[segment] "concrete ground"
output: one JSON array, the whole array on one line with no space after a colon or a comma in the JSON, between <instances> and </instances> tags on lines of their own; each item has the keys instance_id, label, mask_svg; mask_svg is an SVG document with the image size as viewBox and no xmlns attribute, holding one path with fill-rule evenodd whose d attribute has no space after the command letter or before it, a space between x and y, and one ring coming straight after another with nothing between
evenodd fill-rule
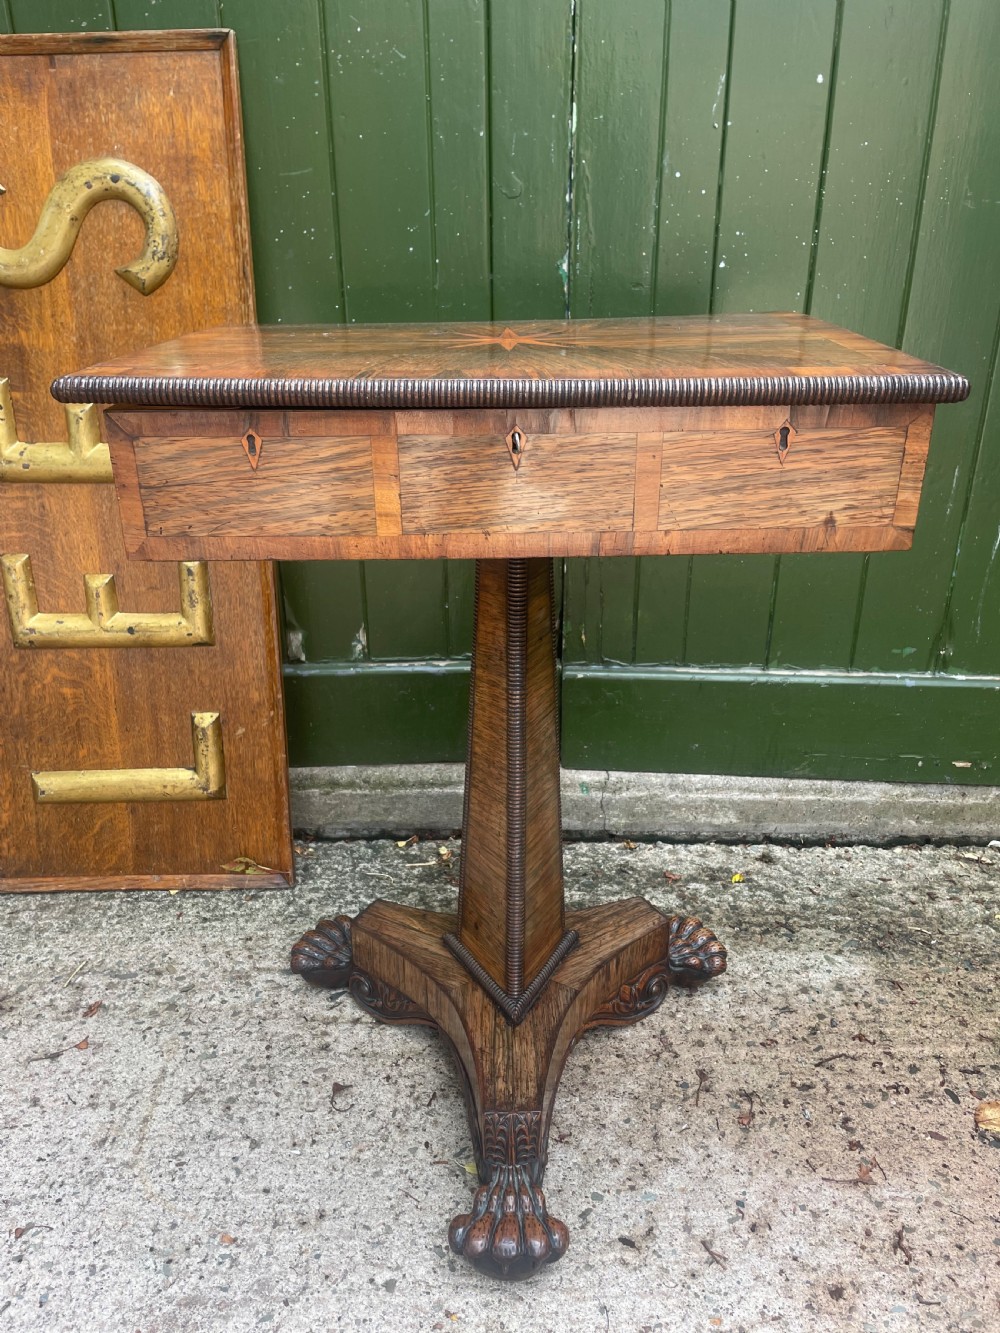
<instances>
[{"instance_id":1,"label":"concrete ground","mask_svg":"<svg viewBox=\"0 0 1000 1333\"><path fill-rule=\"evenodd\" d=\"M997 953L1000 942L1000 851L983 847L816 848L602 843L567 847L568 894L575 905L641 892L666 909L701 914L730 947L730 972L694 994L674 990L656 1014L631 1029L591 1033L570 1056L555 1113L545 1187L550 1208L571 1230L567 1257L522 1286L492 1285L448 1252L447 1221L471 1200L470 1141L449 1059L428 1031L382 1028L339 996L310 989L288 973L288 946L321 915L360 909L374 895L438 907L453 902L457 842L304 844L299 885L291 891L10 896L0 899L0 1332L153 1333L340 1330L649 1333L653 1330L986 1330L1000 1330L1000 1143L977 1132L972 1115L980 1100L1000 1098Z\"/></svg>"}]
</instances>

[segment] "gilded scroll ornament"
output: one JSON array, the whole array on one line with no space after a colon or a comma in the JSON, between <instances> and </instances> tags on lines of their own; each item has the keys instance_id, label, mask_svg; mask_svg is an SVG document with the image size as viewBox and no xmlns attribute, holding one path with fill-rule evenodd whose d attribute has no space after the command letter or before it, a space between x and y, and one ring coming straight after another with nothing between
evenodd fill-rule
<instances>
[{"instance_id":1,"label":"gilded scroll ornament","mask_svg":"<svg viewBox=\"0 0 1000 1333\"><path fill-rule=\"evenodd\" d=\"M173 208L161 185L148 172L120 158L106 157L87 160L69 169L56 182L45 201L33 237L19 249L0 248L0 286L23 289L43 286L59 273L70 257L84 219L95 205L107 199L119 199L131 205L142 217L145 227L144 247L136 261L116 269L119 276L142 295L150 295L167 280L177 261L179 244L177 223Z\"/></svg>"},{"instance_id":2,"label":"gilded scroll ornament","mask_svg":"<svg viewBox=\"0 0 1000 1333\"><path fill-rule=\"evenodd\" d=\"M8 380L0 377L0 482L112 483L113 477L108 445L100 441L98 413L95 406L88 404L66 405L67 441L32 443L19 441Z\"/></svg>"},{"instance_id":3,"label":"gilded scroll ornament","mask_svg":"<svg viewBox=\"0 0 1000 1333\"><path fill-rule=\"evenodd\" d=\"M180 608L178 613L120 612L114 574L84 574L86 611L81 613L43 613L38 610L30 556L20 553L0 556L0 564L14 643L19 647L114 647L185 647L214 644L214 630L208 564L201 561L179 562L178 569Z\"/></svg>"},{"instance_id":4,"label":"gilded scroll ornament","mask_svg":"<svg viewBox=\"0 0 1000 1333\"><path fill-rule=\"evenodd\" d=\"M194 768L163 768L38 771L31 774L36 802L44 803L182 801L220 799L226 796L226 777L220 717L218 713L191 713Z\"/></svg>"}]
</instances>

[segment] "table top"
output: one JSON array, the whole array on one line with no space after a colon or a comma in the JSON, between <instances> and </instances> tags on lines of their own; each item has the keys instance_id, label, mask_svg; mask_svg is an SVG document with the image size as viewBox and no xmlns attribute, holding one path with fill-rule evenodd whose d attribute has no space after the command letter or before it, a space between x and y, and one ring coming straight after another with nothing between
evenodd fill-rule
<instances>
[{"instance_id":1,"label":"table top","mask_svg":"<svg viewBox=\"0 0 1000 1333\"><path fill-rule=\"evenodd\" d=\"M61 402L125 403L138 406L358 408L713 406L879 402L953 402L968 396L969 382L962 376L809 316L788 313L711 317L664 317L550 322L228 327L197 332L55 380L51 392Z\"/></svg>"}]
</instances>

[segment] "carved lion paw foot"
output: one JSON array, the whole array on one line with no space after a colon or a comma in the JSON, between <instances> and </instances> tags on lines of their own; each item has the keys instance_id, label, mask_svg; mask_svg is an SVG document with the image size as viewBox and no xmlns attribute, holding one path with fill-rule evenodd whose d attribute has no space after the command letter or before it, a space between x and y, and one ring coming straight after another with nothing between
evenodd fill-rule
<instances>
[{"instance_id":1,"label":"carved lion paw foot","mask_svg":"<svg viewBox=\"0 0 1000 1333\"><path fill-rule=\"evenodd\" d=\"M333 918L321 920L314 930L309 931L293 946L291 954L291 970L310 983L334 989L346 987L352 972L351 917L339 915Z\"/></svg>"},{"instance_id":2,"label":"carved lion paw foot","mask_svg":"<svg viewBox=\"0 0 1000 1333\"><path fill-rule=\"evenodd\" d=\"M528 1278L547 1262L554 1262L563 1256L568 1248L569 1234L565 1224L547 1213L543 1191L531 1179L531 1168L525 1165L498 1165L493 1167L490 1180L476 1191L471 1213L456 1216L451 1223L449 1239L452 1250L468 1259L477 1270L491 1277L512 1281Z\"/></svg>"},{"instance_id":3,"label":"carved lion paw foot","mask_svg":"<svg viewBox=\"0 0 1000 1333\"><path fill-rule=\"evenodd\" d=\"M718 975L725 971L727 964L727 950L714 934L695 917L670 917L669 930L668 963L671 976L676 980L687 982L705 980Z\"/></svg>"}]
</instances>

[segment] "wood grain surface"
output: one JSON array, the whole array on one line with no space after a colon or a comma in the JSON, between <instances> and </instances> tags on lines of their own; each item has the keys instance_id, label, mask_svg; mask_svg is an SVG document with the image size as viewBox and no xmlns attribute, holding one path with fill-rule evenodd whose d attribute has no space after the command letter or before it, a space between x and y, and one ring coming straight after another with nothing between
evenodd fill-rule
<instances>
[{"instance_id":1,"label":"wood grain surface","mask_svg":"<svg viewBox=\"0 0 1000 1333\"><path fill-rule=\"evenodd\" d=\"M744 403L887 401L955 401L968 396L965 378L820 320L797 314L758 315L497 323L360 325L210 329L105 362L57 379L52 391L60 401L89 400L143 405L444 407L451 406L612 406L670 404L722 405Z\"/></svg>"},{"instance_id":2,"label":"wood grain surface","mask_svg":"<svg viewBox=\"0 0 1000 1333\"><path fill-rule=\"evenodd\" d=\"M476 574L476 622L472 669L458 938L506 993L516 998L531 982L553 952L564 933L559 780L559 744L551 572L550 562L537 560L524 565L500 560L479 562Z\"/></svg>"},{"instance_id":3,"label":"wood grain surface","mask_svg":"<svg viewBox=\"0 0 1000 1333\"><path fill-rule=\"evenodd\" d=\"M359 410L111 409L106 418L127 550L153 559L191 551L205 558L352 558L502 557L703 552L824 551L905 549L912 539L933 408L931 404L879 404L731 407L434 409L370 412ZM252 468L241 443L247 430L261 438L258 466ZM516 468L507 442L515 429L521 444Z\"/></svg>"},{"instance_id":4,"label":"wood grain surface","mask_svg":"<svg viewBox=\"0 0 1000 1333\"><path fill-rule=\"evenodd\" d=\"M217 642L212 646L172 649L15 648L9 627L0 627L0 678L4 679L0 769L0 887L6 890L71 888L220 887L250 881L230 868L243 857L267 869L252 882L284 884L291 874L281 688L272 573L263 565L223 565L209 570ZM59 173L84 160L112 152L142 167L159 181L176 209L181 255L174 273L154 295L143 297L115 276L114 268L137 256L143 231L136 214L122 202L103 202L86 218L68 265L45 287L24 291L0 289L0 373L10 378L20 440L65 440L65 412L48 394L50 380L84 361L121 354L137 342L169 338L207 324L253 319L253 302L235 53L231 34L154 34L0 37L0 98L4 105L0 245L16 249L30 238L43 202ZM29 554L41 612L84 611L84 574L113 573L122 611L177 612L177 566L135 563L126 559L112 485L4 483L0 483L0 551ZM228 778L226 800L205 802L39 806L32 796L31 771L190 766L192 711L220 712Z\"/></svg>"}]
</instances>

